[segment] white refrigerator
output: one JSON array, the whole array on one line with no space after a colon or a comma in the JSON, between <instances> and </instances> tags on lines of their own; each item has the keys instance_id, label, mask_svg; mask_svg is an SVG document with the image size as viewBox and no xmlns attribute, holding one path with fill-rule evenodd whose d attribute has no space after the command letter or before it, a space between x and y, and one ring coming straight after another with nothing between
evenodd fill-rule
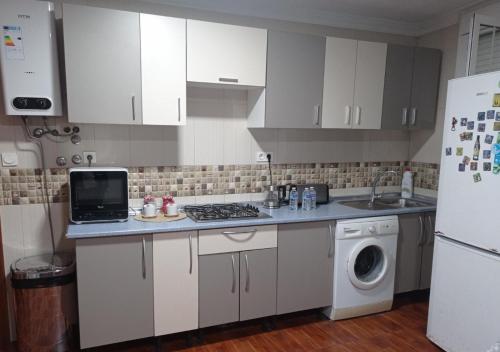
<instances>
[{"instance_id":1,"label":"white refrigerator","mask_svg":"<svg viewBox=\"0 0 500 352\"><path fill-rule=\"evenodd\" d=\"M486 74L457 79L449 81L444 127L437 209L436 230L427 333L427 337L447 352L467 352L500 351L500 72Z\"/></svg>"}]
</instances>

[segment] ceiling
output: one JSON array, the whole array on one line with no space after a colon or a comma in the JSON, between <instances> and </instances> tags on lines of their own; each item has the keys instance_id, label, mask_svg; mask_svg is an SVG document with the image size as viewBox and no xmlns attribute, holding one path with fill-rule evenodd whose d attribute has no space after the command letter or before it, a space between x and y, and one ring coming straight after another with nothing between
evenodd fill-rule
<instances>
[{"instance_id":1,"label":"ceiling","mask_svg":"<svg viewBox=\"0 0 500 352\"><path fill-rule=\"evenodd\" d=\"M368 30L410 35L418 35L435 29L442 28L457 22L459 12L464 8L477 4L480 0L147 0L152 2L239 15L295 21L339 27Z\"/></svg>"}]
</instances>

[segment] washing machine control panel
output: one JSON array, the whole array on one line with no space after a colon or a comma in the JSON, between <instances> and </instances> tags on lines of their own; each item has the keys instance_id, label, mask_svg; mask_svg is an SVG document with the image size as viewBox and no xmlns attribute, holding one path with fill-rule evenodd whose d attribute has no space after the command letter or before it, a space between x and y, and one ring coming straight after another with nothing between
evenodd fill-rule
<instances>
[{"instance_id":1,"label":"washing machine control panel","mask_svg":"<svg viewBox=\"0 0 500 352\"><path fill-rule=\"evenodd\" d=\"M399 232L399 227L397 218L382 218L378 219L358 219L362 221L338 221L336 228L336 239L347 239L359 237L365 237L385 235L396 234Z\"/></svg>"}]
</instances>

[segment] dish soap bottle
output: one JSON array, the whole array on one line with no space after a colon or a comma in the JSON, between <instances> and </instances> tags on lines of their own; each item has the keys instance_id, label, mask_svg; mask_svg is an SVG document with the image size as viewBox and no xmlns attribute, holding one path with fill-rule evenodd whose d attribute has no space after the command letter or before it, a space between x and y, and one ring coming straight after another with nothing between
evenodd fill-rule
<instances>
[{"instance_id":1,"label":"dish soap bottle","mask_svg":"<svg viewBox=\"0 0 500 352\"><path fill-rule=\"evenodd\" d=\"M413 196L413 175L410 169L411 168L406 168L403 174L401 188L401 197L404 198L412 198Z\"/></svg>"}]
</instances>

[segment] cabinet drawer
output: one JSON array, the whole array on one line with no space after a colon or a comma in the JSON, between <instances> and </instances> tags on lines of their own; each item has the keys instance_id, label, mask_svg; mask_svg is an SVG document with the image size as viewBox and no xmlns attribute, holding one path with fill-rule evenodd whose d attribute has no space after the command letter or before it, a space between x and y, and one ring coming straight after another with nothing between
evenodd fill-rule
<instances>
[{"instance_id":1,"label":"cabinet drawer","mask_svg":"<svg viewBox=\"0 0 500 352\"><path fill-rule=\"evenodd\" d=\"M205 230L199 231L199 255L204 255L208 254L234 252L277 247L277 225L269 225L267 226L255 226L217 229Z\"/></svg>"}]
</instances>

